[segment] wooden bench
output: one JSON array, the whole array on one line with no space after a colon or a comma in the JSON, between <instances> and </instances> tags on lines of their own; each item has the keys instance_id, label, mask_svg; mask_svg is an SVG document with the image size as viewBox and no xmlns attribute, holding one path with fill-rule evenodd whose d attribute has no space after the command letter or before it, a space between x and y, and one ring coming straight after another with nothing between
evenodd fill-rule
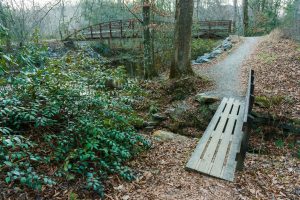
<instances>
[{"instance_id":1,"label":"wooden bench","mask_svg":"<svg viewBox=\"0 0 300 200\"><path fill-rule=\"evenodd\" d=\"M233 98L223 98L223 99L208 126L186 166L187 169L207 174L211 176L230 181L234 181L234 174L237 169L242 169L248 145L249 133L251 126L253 117L250 115L254 101L253 91L254 93L254 71L250 70L249 81L245 100L241 100Z\"/></svg>"},{"instance_id":2,"label":"wooden bench","mask_svg":"<svg viewBox=\"0 0 300 200\"><path fill-rule=\"evenodd\" d=\"M230 20L216 20L214 21L199 21L198 23L200 27L198 37L202 37L205 36L209 37L216 36L228 36L232 31L232 21Z\"/></svg>"}]
</instances>

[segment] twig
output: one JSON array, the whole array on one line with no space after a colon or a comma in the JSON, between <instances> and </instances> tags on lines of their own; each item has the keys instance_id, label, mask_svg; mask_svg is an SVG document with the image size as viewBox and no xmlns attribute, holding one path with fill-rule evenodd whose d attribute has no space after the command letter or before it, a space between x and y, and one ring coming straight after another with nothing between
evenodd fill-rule
<instances>
[{"instance_id":1,"label":"twig","mask_svg":"<svg viewBox=\"0 0 300 200\"><path fill-rule=\"evenodd\" d=\"M139 17L134 13L133 13L127 5L125 2L124 5L127 9L139 22L143 24L143 20L139 19Z\"/></svg>"}]
</instances>

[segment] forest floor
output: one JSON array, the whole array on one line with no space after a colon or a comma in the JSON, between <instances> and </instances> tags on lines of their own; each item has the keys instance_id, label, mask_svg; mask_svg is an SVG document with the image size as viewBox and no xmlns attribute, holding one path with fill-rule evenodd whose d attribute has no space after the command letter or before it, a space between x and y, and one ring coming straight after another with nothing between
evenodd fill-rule
<instances>
[{"instance_id":1,"label":"forest floor","mask_svg":"<svg viewBox=\"0 0 300 200\"><path fill-rule=\"evenodd\" d=\"M177 137L165 141L161 141L151 135L149 137L154 142L151 150L143 154L138 158L130 162L130 166L136 170L139 176L136 181L129 183L120 180L116 177L112 177L110 181L114 187L110 187L106 195L106 199L147 199L151 200L164 199L198 200L203 199L300 199L300 159L299 140L293 134L283 135L281 131L271 127L261 126L254 129L250 139L250 149L255 150L247 154L244 171L237 172L235 182L228 182L193 172L186 171L184 168L199 139L191 137ZM242 78L242 84L238 84L239 78L235 78L238 90L243 89L247 79L247 72L250 66L255 70L257 78L256 84L257 88L256 94L274 96L280 94L288 96L293 101L279 101L280 111L273 106L267 108L261 108L257 104L253 110L275 114L283 114L287 117L299 119L299 92L300 62L299 44L289 40L268 36L260 39L254 38L246 38L249 42L243 43L229 53L217 68L220 69L229 57L239 52L243 46L243 56L238 56L240 60L234 69ZM215 61L202 67L212 70L216 62ZM203 86L202 90L211 91L212 87ZM216 91L222 86L216 83ZM272 73L276 74L270 77L265 76ZM216 78L222 78L220 73ZM271 137L264 137L271 133ZM252 51L246 48L253 47ZM253 54L247 56L246 52ZM261 40L259 46L257 40ZM244 57L248 59L243 62ZM281 109L285 110L284 114Z\"/></svg>"},{"instance_id":2,"label":"forest floor","mask_svg":"<svg viewBox=\"0 0 300 200\"><path fill-rule=\"evenodd\" d=\"M270 126L258 126L253 129L250 139L250 151L246 157L244 171L237 171L234 182L224 181L201 174L185 170L185 166L195 148L209 121L218 102L205 107L195 100L195 94L217 90L222 95L241 95L248 79L249 68L254 68L256 80L255 94L258 98L254 108L254 112L260 112L286 120L285 118L294 120L295 126L300 126L300 92L299 88L300 66L300 44L293 41L272 35L267 37L257 38L237 38L233 49L209 63L193 66L197 74L203 73L209 78L213 78L213 83L201 77L194 77L181 80L141 81L141 84L147 92L147 97L141 97L141 102L135 107L141 116L146 119L154 113L159 114L158 118L165 118L158 124L149 123L149 126L140 130L144 135L152 141L152 146L150 150L144 152L127 164L136 172L137 178L134 182L126 182L113 174L105 184L105 199L112 200L160 200L243 199L300 199L300 141L294 134L284 134L278 127ZM84 189L82 185L82 180L60 183L59 185L44 189L41 193L22 191L20 187L5 189L11 199L47 199L100 199L93 191ZM172 138L160 139L152 134L158 130L171 131L175 133ZM228 89L225 77L235 84L234 90ZM220 74L211 73L216 69ZM228 92L222 94L223 90Z\"/></svg>"}]
</instances>

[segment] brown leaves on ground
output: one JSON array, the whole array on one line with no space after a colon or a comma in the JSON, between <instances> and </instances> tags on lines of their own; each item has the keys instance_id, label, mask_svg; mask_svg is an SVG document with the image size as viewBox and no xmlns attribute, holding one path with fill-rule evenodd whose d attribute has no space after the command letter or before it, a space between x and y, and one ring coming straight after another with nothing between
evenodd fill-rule
<instances>
[{"instance_id":1,"label":"brown leaves on ground","mask_svg":"<svg viewBox=\"0 0 300 200\"><path fill-rule=\"evenodd\" d=\"M183 140L174 140L162 143L154 141L154 145L152 149L138 159L132 162L131 165L140 172L140 177L135 181L131 183L120 183L120 185L114 188L111 196L115 199L153 200L159 200L190 199L188 200L199 199L234 199L234 190L228 190L228 183L227 182L211 178L197 173L186 171L185 168L186 163L191 153L196 146L197 140L193 139L187 138Z\"/></svg>"},{"instance_id":2,"label":"brown leaves on ground","mask_svg":"<svg viewBox=\"0 0 300 200\"><path fill-rule=\"evenodd\" d=\"M115 187L107 195L107 199L153 200L191 200L212 199L216 200L223 199L296 199L300 198L300 163L299 159L291 158L260 155L247 154L244 171L236 173L236 180L232 183L214 178L194 172L184 170L185 166L197 143L196 139L187 138L183 140L174 140L166 142L160 142L154 141L154 147L148 152L136 159L129 164L139 172L139 178L135 181L131 183L122 181L114 182Z\"/></svg>"},{"instance_id":3,"label":"brown leaves on ground","mask_svg":"<svg viewBox=\"0 0 300 200\"><path fill-rule=\"evenodd\" d=\"M248 154L245 165L245 171L239 172L236 180L235 185L239 193L239 198L242 199L300 199L300 163L299 159L295 158L288 157L282 156L266 156L268 155L261 156L252 154L250 155Z\"/></svg>"},{"instance_id":4,"label":"brown leaves on ground","mask_svg":"<svg viewBox=\"0 0 300 200\"><path fill-rule=\"evenodd\" d=\"M245 64L245 68L251 68L255 70L255 96L260 96L260 100L265 101L264 106L259 110L267 111L278 116L284 116L289 118L300 119L300 45L294 41L280 38L269 37L261 43L257 49L256 54L252 55L250 59Z\"/></svg>"}]
</instances>

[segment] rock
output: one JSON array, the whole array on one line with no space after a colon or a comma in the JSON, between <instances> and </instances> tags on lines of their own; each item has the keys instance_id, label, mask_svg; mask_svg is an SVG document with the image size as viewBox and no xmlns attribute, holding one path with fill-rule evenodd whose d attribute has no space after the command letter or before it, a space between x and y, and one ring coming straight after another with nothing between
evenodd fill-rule
<instances>
[{"instance_id":1,"label":"rock","mask_svg":"<svg viewBox=\"0 0 300 200\"><path fill-rule=\"evenodd\" d=\"M224 51L228 50L232 48L232 43L230 38L227 38L223 41L222 46Z\"/></svg>"},{"instance_id":2,"label":"rock","mask_svg":"<svg viewBox=\"0 0 300 200\"><path fill-rule=\"evenodd\" d=\"M210 104L215 102L220 101L220 98L215 96L208 95L205 93L200 93L195 96L196 101L198 101L200 103Z\"/></svg>"},{"instance_id":3,"label":"rock","mask_svg":"<svg viewBox=\"0 0 300 200\"><path fill-rule=\"evenodd\" d=\"M168 141L176 139L185 139L185 137L171 132L162 130L157 130L159 131L155 131L153 134L153 136L161 141Z\"/></svg>"},{"instance_id":4,"label":"rock","mask_svg":"<svg viewBox=\"0 0 300 200\"><path fill-rule=\"evenodd\" d=\"M212 57L216 57L224 52L223 51L222 49L217 49L213 51L212 50L211 55Z\"/></svg>"},{"instance_id":5,"label":"rock","mask_svg":"<svg viewBox=\"0 0 300 200\"><path fill-rule=\"evenodd\" d=\"M157 121L161 121L159 122L166 120L167 118L167 116L161 113L155 113L157 114L152 114L152 118Z\"/></svg>"},{"instance_id":6,"label":"rock","mask_svg":"<svg viewBox=\"0 0 300 200\"><path fill-rule=\"evenodd\" d=\"M151 131L156 127L152 126L148 126L144 128L146 129L144 130L149 131Z\"/></svg>"},{"instance_id":7,"label":"rock","mask_svg":"<svg viewBox=\"0 0 300 200\"><path fill-rule=\"evenodd\" d=\"M212 58L210 54L208 53L204 54L204 55L199 57L196 59L196 63L200 63L199 64L201 63L210 62L210 58Z\"/></svg>"},{"instance_id":8,"label":"rock","mask_svg":"<svg viewBox=\"0 0 300 200\"><path fill-rule=\"evenodd\" d=\"M223 46L224 51L226 51L232 48L232 43L225 43Z\"/></svg>"},{"instance_id":9,"label":"rock","mask_svg":"<svg viewBox=\"0 0 300 200\"><path fill-rule=\"evenodd\" d=\"M232 41L231 37L228 37L224 40L228 41Z\"/></svg>"},{"instance_id":10,"label":"rock","mask_svg":"<svg viewBox=\"0 0 300 200\"><path fill-rule=\"evenodd\" d=\"M156 126L160 123L159 122L155 121L148 121L150 122L145 122L145 126Z\"/></svg>"},{"instance_id":11,"label":"rock","mask_svg":"<svg viewBox=\"0 0 300 200\"><path fill-rule=\"evenodd\" d=\"M171 119L178 120L185 114L185 112L189 110L190 109L190 105L187 102L183 101L179 103L171 108L170 108L166 110L166 114L168 114L169 115Z\"/></svg>"}]
</instances>

